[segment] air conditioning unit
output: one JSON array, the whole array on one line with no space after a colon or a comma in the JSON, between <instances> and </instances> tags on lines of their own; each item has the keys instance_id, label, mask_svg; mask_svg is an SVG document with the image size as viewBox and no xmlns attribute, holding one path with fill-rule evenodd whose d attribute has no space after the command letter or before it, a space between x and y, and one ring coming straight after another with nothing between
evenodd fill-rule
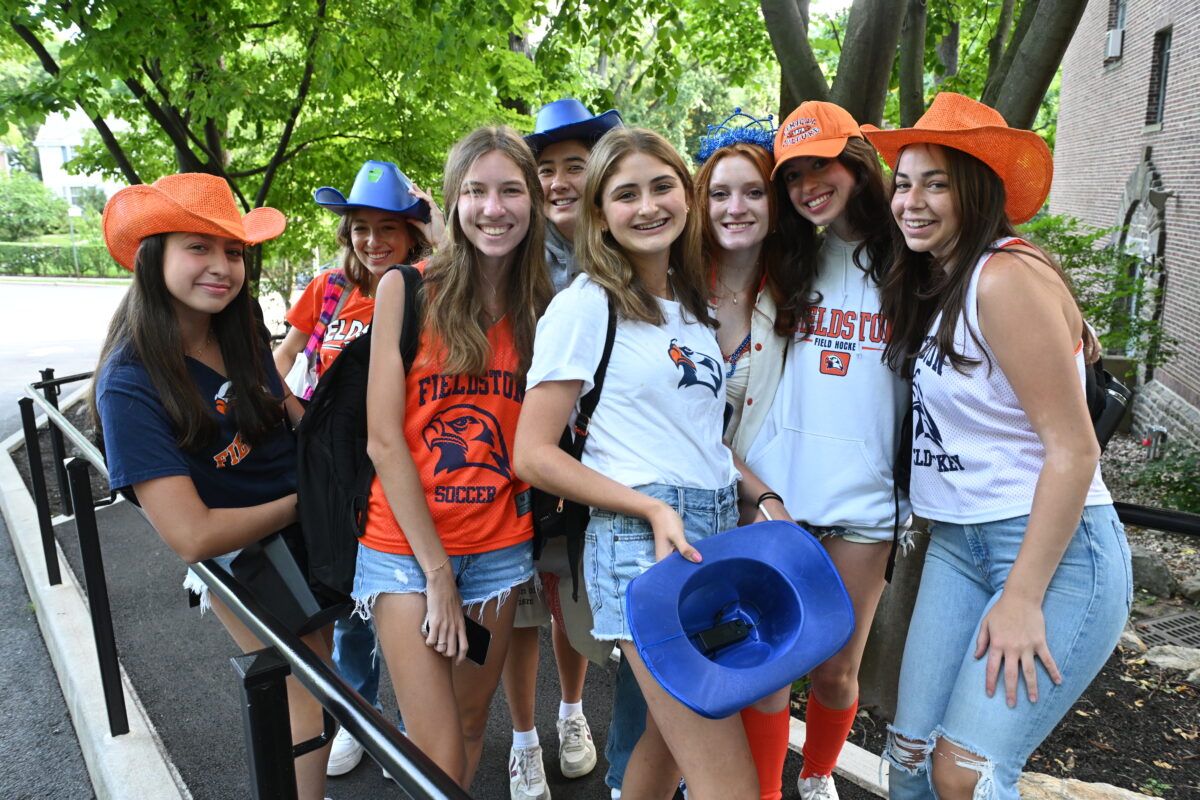
<instances>
[{"instance_id":1,"label":"air conditioning unit","mask_svg":"<svg viewBox=\"0 0 1200 800\"><path fill-rule=\"evenodd\" d=\"M1107 59L1114 59L1122 57L1124 28L1118 28L1107 30L1105 57Z\"/></svg>"}]
</instances>

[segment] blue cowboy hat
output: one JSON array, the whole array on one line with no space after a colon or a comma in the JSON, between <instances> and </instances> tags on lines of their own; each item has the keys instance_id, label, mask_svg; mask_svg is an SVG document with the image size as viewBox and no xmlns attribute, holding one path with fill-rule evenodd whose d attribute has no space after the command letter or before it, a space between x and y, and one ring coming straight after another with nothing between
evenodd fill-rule
<instances>
[{"instance_id":1,"label":"blue cowboy hat","mask_svg":"<svg viewBox=\"0 0 1200 800\"><path fill-rule=\"evenodd\" d=\"M348 198L333 187L322 187L314 190L314 199L318 204L339 214L344 214L352 208L363 207L386 211L428 222L430 218L430 210L427 203L412 193L412 183L394 163L369 160L360 167Z\"/></svg>"},{"instance_id":2,"label":"blue cowboy hat","mask_svg":"<svg viewBox=\"0 0 1200 800\"><path fill-rule=\"evenodd\" d=\"M566 98L544 105L537 114L534 133L524 137L535 155L550 144L570 140L581 140L589 144L593 143L609 130L624 125L619 112L614 109L595 116L577 99Z\"/></svg>"},{"instance_id":3,"label":"blue cowboy hat","mask_svg":"<svg viewBox=\"0 0 1200 800\"><path fill-rule=\"evenodd\" d=\"M701 716L714 719L727 717L801 677L839 651L854 631L854 612L847 592L827 552L813 536L792 522L767 521L728 531L695 543L703 562L695 564L674 553L630 582L625 602L634 645L650 673L668 693Z\"/></svg>"}]
</instances>

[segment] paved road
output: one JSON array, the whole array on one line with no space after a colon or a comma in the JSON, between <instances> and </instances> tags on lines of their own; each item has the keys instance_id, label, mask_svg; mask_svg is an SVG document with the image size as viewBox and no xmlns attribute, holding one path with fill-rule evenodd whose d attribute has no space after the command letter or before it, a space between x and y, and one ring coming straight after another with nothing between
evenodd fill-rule
<instances>
[{"instance_id":1,"label":"paved road","mask_svg":"<svg viewBox=\"0 0 1200 800\"><path fill-rule=\"evenodd\" d=\"M21 427L17 400L24 395L24 385L40 380L40 369L50 367L60 376L93 370L112 314L124 293L127 283L83 283L67 280L3 279L0 284L7 319L5 335L0 341L0 440ZM64 391L74 391L73 385Z\"/></svg>"}]
</instances>

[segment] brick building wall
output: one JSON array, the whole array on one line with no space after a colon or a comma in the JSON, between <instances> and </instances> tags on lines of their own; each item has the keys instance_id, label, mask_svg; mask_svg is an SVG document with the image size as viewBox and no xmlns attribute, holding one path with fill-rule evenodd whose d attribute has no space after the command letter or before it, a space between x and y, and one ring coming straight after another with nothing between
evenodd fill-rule
<instances>
[{"instance_id":1,"label":"brick building wall","mask_svg":"<svg viewBox=\"0 0 1200 800\"><path fill-rule=\"evenodd\" d=\"M1120 245L1144 258L1144 273L1165 288L1160 309L1165 329L1179 341L1177 356L1148 375L1135 404L1135 424L1140 430L1153 423L1167 426L1172 438L1200 442L1200 108L1200 0L1126 0L1122 55L1106 59L1107 31L1117 24L1117 0L1091 0L1064 58L1055 154L1055 176L1049 204L1053 213L1070 214L1096 226L1130 225ZM1167 31L1170 35L1168 68L1160 123L1154 121L1159 64Z\"/></svg>"}]
</instances>

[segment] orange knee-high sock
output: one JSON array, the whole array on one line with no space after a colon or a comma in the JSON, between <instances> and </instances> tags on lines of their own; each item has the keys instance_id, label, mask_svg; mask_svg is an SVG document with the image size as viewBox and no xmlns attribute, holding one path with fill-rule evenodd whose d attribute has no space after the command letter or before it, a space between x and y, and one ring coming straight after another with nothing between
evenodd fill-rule
<instances>
[{"instance_id":1,"label":"orange knee-high sock","mask_svg":"<svg viewBox=\"0 0 1200 800\"><path fill-rule=\"evenodd\" d=\"M810 690L807 701L806 718L806 737L803 749L804 763L800 778L807 778L815 775L830 776L836 765L838 757L853 725L858 705L857 697L848 708L837 710L829 709L823 706Z\"/></svg>"},{"instance_id":2,"label":"orange knee-high sock","mask_svg":"<svg viewBox=\"0 0 1200 800\"><path fill-rule=\"evenodd\" d=\"M761 800L782 800L782 772L788 748L790 721L790 710L786 707L775 713L763 713L749 707L740 711L758 777Z\"/></svg>"}]
</instances>

